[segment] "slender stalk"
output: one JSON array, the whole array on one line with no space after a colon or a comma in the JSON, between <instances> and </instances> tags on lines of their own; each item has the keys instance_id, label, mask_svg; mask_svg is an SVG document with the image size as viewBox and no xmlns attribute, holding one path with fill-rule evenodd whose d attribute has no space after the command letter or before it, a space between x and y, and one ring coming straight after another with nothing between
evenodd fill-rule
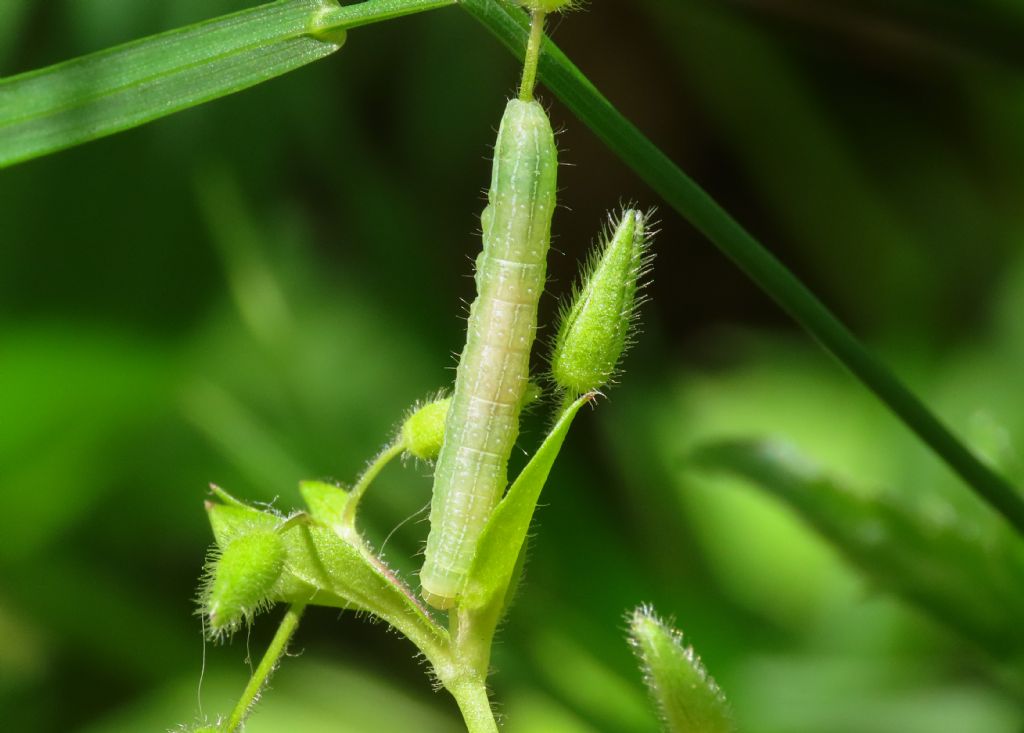
<instances>
[{"instance_id":1,"label":"slender stalk","mask_svg":"<svg viewBox=\"0 0 1024 733\"><path fill-rule=\"evenodd\" d=\"M544 33L545 12L541 10L534 10L532 14L530 34L524 60L524 66L519 96L520 100L526 102L532 101L535 87L538 67Z\"/></svg>"},{"instance_id":2,"label":"slender stalk","mask_svg":"<svg viewBox=\"0 0 1024 733\"><path fill-rule=\"evenodd\" d=\"M226 733L234 733L239 730L284 653L291 638L297 628L304 609L304 604L293 604L288 610L268 648L251 678L236 706L228 720Z\"/></svg>"},{"instance_id":3,"label":"slender stalk","mask_svg":"<svg viewBox=\"0 0 1024 733\"><path fill-rule=\"evenodd\" d=\"M1015 486L979 460L927 407L907 386L894 376L806 286L630 122L626 119L548 38L539 62L539 75L549 89L620 158L665 199L668 204L703 233L814 338L881 400L894 414L984 501L1024 535L1024 497ZM496 0L460 0L460 5L485 26L517 56L525 57L530 34L524 14Z\"/></svg>"},{"instance_id":4,"label":"slender stalk","mask_svg":"<svg viewBox=\"0 0 1024 733\"><path fill-rule=\"evenodd\" d=\"M387 464L400 455L405 449L405 445L400 439L385 448L374 458L351 490L349 499L343 511L342 524L347 527L354 527L359 502L371 484Z\"/></svg>"}]
</instances>

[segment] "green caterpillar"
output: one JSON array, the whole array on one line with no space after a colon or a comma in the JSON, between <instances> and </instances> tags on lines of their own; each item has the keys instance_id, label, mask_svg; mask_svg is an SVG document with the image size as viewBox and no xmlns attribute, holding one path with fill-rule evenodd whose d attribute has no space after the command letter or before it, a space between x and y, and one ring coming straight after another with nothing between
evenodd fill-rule
<instances>
[{"instance_id":1,"label":"green caterpillar","mask_svg":"<svg viewBox=\"0 0 1024 733\"><path fill-rule=\"evenodd\" d=\"M459 596L482 529L507 485L507 464L518 433L520 407L528 384L530 352L536 334L538 302L545 283L551 221L556 201L557 151L548 116L536 101L511 100L506 107L496 141L488 203L482 214L483 252L477 257L475 278L478 294L470 310L466 343L459 365L442 447L436 465L425 561L420 576L425 601L438 608L449 608Z\"/></svg>"}]
</instances>

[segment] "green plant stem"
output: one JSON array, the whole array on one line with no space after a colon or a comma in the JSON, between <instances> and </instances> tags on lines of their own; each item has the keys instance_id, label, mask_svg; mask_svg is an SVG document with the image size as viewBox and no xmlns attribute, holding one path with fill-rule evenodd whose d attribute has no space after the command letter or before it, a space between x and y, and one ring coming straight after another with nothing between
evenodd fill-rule
<instances>
[{"instance_id":1,"label":"green plant stem","mask_svg":"<svg viewBox=\"0 0 1024 733\"><path fill-rule=\"evenodd\" d=\"M268 648L251 678L228 721L226 729L226 733L234 733L239 730L284 653L291 638L297 628L304 610L304 604L293 604L289 608Z\"/></svg>"},{"instance_id":2,"label":"green plant stem","mask_svg":"<svg viewBox=\"0 0 1024 733\"><path fill-rule=\"evenodd\" d=\"M399 439L394 443L384 448L372 461L357 481L350 493L349 499L342 514L342 524L347 527L354 528L359 503L368 488L383 469L392 460L402 454L406 447L404 442Z\"/></svg>"},{"instance_id":3,"label":"green plant stem","mask_svg":"<svg viewBox=\"0 0 1024 733\"><path fill-rule=\"evenodd\" d=\"M538 72L547 87L625 163L653 188L674 209L702 232L800 325L841 362L978 495L1024 535L1024 496L1010 483L983 463L927 408L921 400L868 351L844 324L790 271L615 108L550 39L545 39ZM460 0L460 4L517 56L524 59L530 33L526 15L500 0Z\"/></svg>"},{"instance_id":4,"label":"green plant stem","mask_svg":"<svg viewBox=\"0 0 1024 733\"><path fill-rule=\"evenodd\" d=\"M544 34L544 23L546 15L543 10L534 10L532 14L530 32L524 59L524 65L519 97L521 101L528 102L533 100L534 90L536 83L537 72Z\"/></svg>"},{"instance_id":5,"label":"green plant stem","mask_svg":"<svg viewBox=\"0 0 1024 733\"><path fill-rule=\"evenodd\" d=\"M475 612L458 605L449 611L450 633L450 649L449 664L443 669L435 665L435 670L444 686L456 700L463 715L469 733L490 733L498 730L486 689L486 680L489 669L492 639L497 620L496 609L485 609L481 612Z\"/></svg>"},{"instance_id":6,"label":"green plant stem","mask_svg":"<svg viewBox=\"0 0 1024 733\"><path fill-rule=\"evenodd\" d=\"M458 682L447 688L458 704L465 721L468 733L497 733L498 728L487 693L484 679L470 679Z\"/></svg>"}]
</instances>

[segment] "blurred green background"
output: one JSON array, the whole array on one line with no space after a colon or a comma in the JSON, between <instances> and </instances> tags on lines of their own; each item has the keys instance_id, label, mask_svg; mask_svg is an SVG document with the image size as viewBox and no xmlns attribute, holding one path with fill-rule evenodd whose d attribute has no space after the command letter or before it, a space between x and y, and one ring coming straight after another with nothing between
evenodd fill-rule
<instances>
[{"instance_id":1,"label":"blurred green background","mask_svg":"<svg viewBox=\"0 0 1024 733\"><path fill-rule=\"evenodd\" d=\"M0 172L0 729L15 731L160 732L199 715L228 711L271 633L280 608L226 646L203 645L193 598L210 535L201 506L210 480L245 498L296 507L300 478L354 479L413 402L450 383L459 348L493 132L518 76L515 61L461 11L449 9L354 31L339 54L260 87L121 135ZM1024 727L1020 630L1006 623L1006 644L978 642L941 615L882 590L869 569L854 566L786 506L753 485L688 469L687 451L714 437L777 437L869 497L896 497L916 516L959 525L983 546L1018 543L880 406L683 221L662 206L654 280L641 338L609 399L579 420L545 493L525 582L496 651L493 685L510 731L646 733L658 729L624 638L624 613L643 600L674 616L730 697L742 730L751 733L1021 733ZM1024 52L1024 4L1017 0L654 0L594 3L554 23L553 36L616 105L796 271L962 434L1019 483L1022 470L1024 326ZM459 731L456 706L432 689L410 645L380 625L313 608L250 731ZM244 0L4 0L0 7L0 75L9 75L253 4ZM660 202L549 95L543 95L561 137L563 189L543 322L547 323L607 211L625 201ZM430 481L424 465L389 468L367 501L367 530L378 545L390 535L383 554L411 578L425 534ZM521 444L535 446L548 420L542 408L526 424ZM1010 600L992 610L991 631L1023 607ZM1024 590L1024 575L1009 565L997 583Z\"/></svg>"}]
</instances>

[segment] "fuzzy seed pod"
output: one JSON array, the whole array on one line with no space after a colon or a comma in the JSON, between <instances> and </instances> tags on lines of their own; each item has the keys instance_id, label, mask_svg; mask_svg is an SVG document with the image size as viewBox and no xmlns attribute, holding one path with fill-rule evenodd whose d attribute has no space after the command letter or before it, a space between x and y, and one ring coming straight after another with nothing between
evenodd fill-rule
<instances>
[{"instance_id":1,"label":"fuzzy seed pod","mask_svg":"<svg viewBox=\"0 0 1024 733\"><path fill-rule=\"evenodd\" d=\"M231 540L224 548L212 569L212 577L205 600L204 612L208 618L211 632L215 634L232 631L244 621L251 621L252 617L267 604L269 594L283 571L286 554L284 541L277 532L267 529L258 529Z\"/></svg>"},{"instance_id":2,"label":"fuzzy seed pod","mask_svg":"<svg viewBox=\"0 0 1024 733\"><path fill-rule=\"evenodd\" d=\"M638 281L645 272L648 259L644 256L648 246L646 227L646 215L636 210L626 210L606 240L595 252L585 270L582 285L575 290L571 304L563 310L551 360L551 372L556 383L571 394L578 395L599 389L613 379L619 360L629 341L629 333L636 314Z\"/></svg>"},{"instance_id":3,"label":"fuzzy seed pod","mask_svg":"<svg viewBox=\"0 0 1024 733\"><path fill-rule=\"evenodd\" d=\"M432 461L436 459L441 449L445 433L445 423L451 402L451 398L443 398L428 403L415 410L405 421L401 430L401 435L406 451L417 458Z\"/></svg>"}]
</instances>

